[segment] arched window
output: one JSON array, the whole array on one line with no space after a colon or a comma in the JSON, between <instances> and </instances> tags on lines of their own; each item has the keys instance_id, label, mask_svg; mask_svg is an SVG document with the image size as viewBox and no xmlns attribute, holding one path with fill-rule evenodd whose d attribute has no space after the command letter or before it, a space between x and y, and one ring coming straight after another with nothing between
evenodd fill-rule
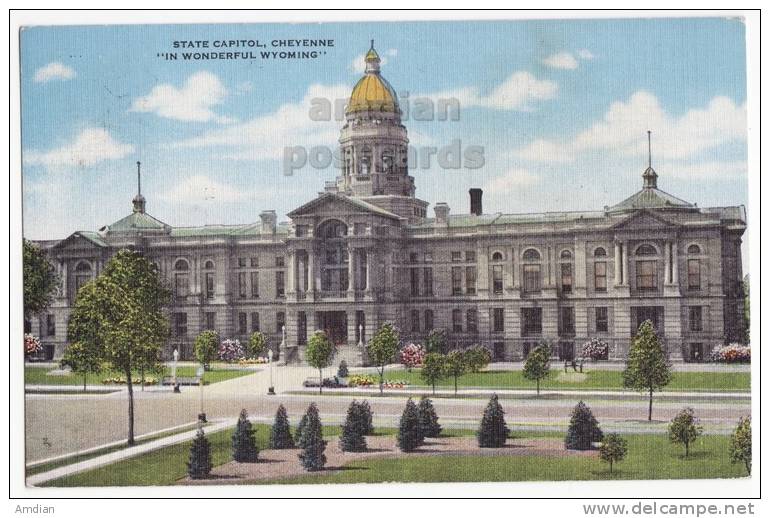
<instances>
[{"instance_id":1,"label":"arched window","mask_svg":"<svg viewBox=\"0 0 770 518\"><path fill-rule=\"evenodd\" d=\"M541 260L541 255L537 250L530 248L525 251L522 256L523 260L530 263L522 265L522 278L524 291L530 293L540 291L541 281L541 268L540 264L530 264Z\"/></svg>"},{"instance_id":2,"label":"arched window","mask_svg":"<svg viewBox=\"0 0 770 518\"><path fill-rule=\"evenodd\" d=\"M81 261L75 265L75 291L77 292L81 287L92 279L92 268L91 264L87 261Z\"/></svg>"},{"instance_id":3,"label":"arched window","mask_svg":"<svg viewBox=\"0 0 770 518\"><path fill-rule=\"evenodd\" d=\"M538 261L542 258L541 257L540 253L535 249L531 248L526 250L523 254L523 260L528 261Z\"/></svg>"},{"instance_id":4,"label":"arched window","mask_svg":"<svg viewBox=\"0 0 770 518\"><path fill-rule=\"evenodd\" d=\"M76 266L75 271L81 273L89 273L93 270L89 262L85 261L80 261Z\"/></svg>"},{"instance_id":5,"label":"arched window","mask_svg":"<svg viewBox=\"0 0 770 518\"><path fill-rule=\"evenodd\" d=\"M382 154L382 169L384 173L389 174L393 172L393 168L395 160L395 153L394 149L390 147L386 147Z\"/></svg>"},{"instance_id":6,"label":"arched window","mask_svg":"<svg viewBox=\"0 0 770 518\"><path fill-rule=\"evenodd\" d=\"M499 262L503 261L503 255L501 252L497 251L492 254L492 261L495 262Z\"/></svg>"},{"instance_id":7,"label":"arched window","mask_svg":"<svg viewBox=\"0 0 770 518\"><path fill-rule=\"evenodd\" d=\"M178 297L186 297L189 293L189 263L183 259L178 259L174 264L174 279L175 295Z\"/></svg>"},{"instance_id":8,"label":"arched window","mask_svg":"<svg viewBox=\"0 0 770 518\"><path fill-rule=\"evenodd\" d=\"M204 269L208 270L212 270L215 269L215 265L213 261L209 260L207 261L206 261L204 265Z\"/></svg>"},{"instance_id":9,"label":"arched window","mask_svg":"<svg viewBox=\"0 0 770 518\"><path fill-rule=\"evenodd\" d=\"M606 257L607 254L605 248L601 247L597 247L594 251L594 257Z\"/></svg>"},{"instance_id":10,"label":"arched window","mask_svg":"<svg viewBox=\"0 0 770 518\"><path fill-rule=\"evenodd\" d=\"M342 221L336 220L329 220L322 223L318 228L316 234L317 235L324 238L329 239L341 238L347 235L347 226Z\"/></svg>"},{"instance_id":11,"label":"arched window","mask_svg":"<svg viewBox=\"0 0 770 518\"><path fill-rule=\"evenodd\" d=\"M175 262L174 266L174 270L181 271L188 271L189 269L189 265L187 261L183 259L179 259Z\"/></svg>"},{"instance_id":12,"label":"arched window","mask_svg":"<svg viewBox=\"0 0 770 518\"><path fill-rule=\"evenodd\" d=\"M204 264L204 268L205 272L203 278L204 286L203 286L206 297L210 299L214 297L215 289L215 263L211 260L207 260Z\"/></svg>"},{"instance_id":13,"label":"arched window","mask_svg":"<svg viewBox=\"0 0 770 518\"><path fill-rule=\"evenodd\" d=\"M359 174L363 175L367 175L371 174L372 154L371 148L367 144L361 148L359 160Z\"/></svg>"},{"instance_id":14,"label":"arched window","mask_svg":"<svg viewBox=\"0 0 770 518\"><path fill-rule=\"evenodd\" d=\"M644 244L639 246L636 250L635 255L640 256L653 256L657 254L656 248L648 244Z\"/></svg>"},{"instance_id":15,"label":"arched window","mask_svg":"<svg viewBox=\"0 0 770 518\"><path fill-rule=\"evenodd\" d=\"M695 244L693 244L689 246L687 250L688 254L692 254L696 255L701 253L701 250L699 246Z\"/></svg>"},{"instance_id":16,"label":"arched window","mask_svg":"<svg viewBox=\"0 0 770 518\"><path fill-rule=\"evenodd\" d=\"M566 250L562 250L560 254L560 258L566 260L572 259L572 255L571 251L564 249Z\"/></svg>"}]
</instances>

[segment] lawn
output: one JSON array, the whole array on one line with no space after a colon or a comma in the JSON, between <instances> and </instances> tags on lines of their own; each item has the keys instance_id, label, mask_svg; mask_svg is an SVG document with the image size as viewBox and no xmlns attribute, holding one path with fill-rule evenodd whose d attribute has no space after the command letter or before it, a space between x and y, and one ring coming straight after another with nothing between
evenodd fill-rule
<instances>
[{"instance_id":1,"label":"lawn","mask_svg":"<svg viewBox=\"0 0 770 518\"><path fill-rule=\"evenodd\" d=\"M79 375L47 375L53 368L25 365L25 385L83 385L83 377ZM235 378L253 373L253 370L243 369L232 369L218 368L215 364L210 371L205 372L203 379L205 384L210 384ZM121 372L105 371L96 375L88 375L87 384L101 384L103 379L121 376ZM198 367L192 366L179 366L176 374L181 377L190 377L195 376ZM165 375L171 376L171 369L166 366ZM140 378L138 371L133 379L137 382ZM147 374L147 377L156 377L151 374Z\"/></svg>"},{"instance_id":2,"label":"lawn","mask_svg":"<svg viewBox=\"0 0 770 518\"><path fill-rule=\"evenodd\" d=\"M610 478L641 479L692 478L732 478L745 476L742 464L730 464L728 453L729 438L724 436L702 436L691 450L691 457L684 460L682 448L670 444L664 435L625 435L629 444L629 457L616 467L616 472L610 476L607 467L594 458L570 457L478 457L470 456L418 457L402 459L384 459L353 462L348 466L355 469L338 471L324 476L311 475L275 481L269 483L349 483L394 481L405 482L562 480L601 480ZM186 442L107 466L54 480L43 485L52 487L123 486L171 485L185 476L190 444ZM208 435L211 444L213 465L221 465L231 460L231 429ZM266 448L269 440L270 426L261 424L254 425L259 448ZM516 437L561 436L555 433L521 432ZM447 435L473 435L473 429L447 430ZM324 434L327 438L338 434L339 427L324 427ZM395 429L378 429L379 434L394 435Z\"/></svg>"},{"instance_id":3,"label":"lawn","mask_svg":"<svg viewBox=\"0 0 770 518\"><path fill-rule=\"evenodd\" d=\"M671 383L663 390L670 391L750 391L750 372L674 372ZM541 381L541 389L576 389L623 390L622 371L584 369L585 378L578 381L572 371L566 375L567 379L559 379L564 370L552 368L550 375L547 379ZM487 371L466 374L458 378L458 387L473 387L515 389L535 389L535 383L524 378L521 370L515 371ZM419 369L413 369L410 373L404 369L386 371L386 379L407 381L413 386L425 386L425 382L421 379ZM454 378L444 378L436 385L443 387L454 387Z\"/></svg>"}]
</instances>

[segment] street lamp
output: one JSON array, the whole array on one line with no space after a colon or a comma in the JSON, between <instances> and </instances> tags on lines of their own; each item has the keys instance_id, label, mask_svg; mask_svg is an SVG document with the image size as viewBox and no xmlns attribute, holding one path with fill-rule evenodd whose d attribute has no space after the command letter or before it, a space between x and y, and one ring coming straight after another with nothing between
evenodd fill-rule
<instances>
[{"instance_id":1,"label":"street lamp","mask_svg":"<svg viewBox=\"0 0 770 518\"><path fill-rule=\"evenodd\" d=\"M203 406L203 399L204 382L203 378L205 373L205 369L203 365L200 365L197 370L196 374L199 380L199 384L200 388L199 393L199 412L198 419L199 423L203 423L207 422L206 414L205 414Z\"/></svg>"},{"instance_id":2,"label":"street lamp","mask_svg":"<svg viewBox=\"0 0 770 518\"><path fill-rule=\"evenodd\" d=\"M273 356L274 354L272 349L268 349L269 376L270 374L270 385L268 391L268 395L275 395L273 380Z\"/></svg>"},{"instance_id":3,"label":"street lamp","mask_svg":"<svg viewBox=\"0 0 770 518\"><path fill-rule=\"evenodd\" d=\"M180 393L180 390L177 378L177 364L179 357L179 353L178 348L175 348L173 352L172 374L173 392Z\"/></svg>"},{"instance_id":4,"label":"street lamp","mask_svg":"<svg viewBox=\"0 0 770 518\"><path fill-rule=\"evenodd\" d=\"M364 346L363 339L363 325L361 324L360 323L358 327L359 333L359 338L358 347L362 347Z\"/></svg>"}]
</instances>

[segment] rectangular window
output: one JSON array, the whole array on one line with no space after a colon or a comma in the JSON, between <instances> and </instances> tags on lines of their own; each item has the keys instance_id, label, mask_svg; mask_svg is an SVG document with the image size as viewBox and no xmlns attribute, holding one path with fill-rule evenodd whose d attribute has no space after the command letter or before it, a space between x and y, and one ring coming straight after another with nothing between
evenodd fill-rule
<instances>
[{"instance_id":1,"label":"rectangular window","mask_svg":"<svg viewBox=\"0 0 770 518\"><path fill-rule=\"evenodd\" d=\"M283 312L277 312L276 315L276 332L278 333L282 333L285 325L285 313Z\"/></svg>"},{"instance_id":2,"label":"rectangular window","mask_svg":"<svg viewBox=\"0 0 770 518\"><path fill-rule=\"evenodd\" d=\"M276 271L276 297L285 297L285 272L281 271Z\"/></svg>"},{"instance_id":3,"label":"rectangular window","mask_svg":"<svg viewBox=\"0 0 770 518\"><path fill-rule=\"evenodd\" d=\"M429 331L433 330L434 326L434 315L433 310L425 310L424 319L425 331Z\"/></svg>"},{"instance_id":4,"label":"rectangular window","mask_svg":"<svg viewBox=\"0 0 770 518\"><path fill-rule=\"evenodd\" d=\"M596 332L608 332L608 307L596 307L595 310L595 328Z\"/></svg>"},{"instance_id":5,"label":"rectangular window","mask_svg":"<svg viewBox=\"0 0 770 518\"><path fill-rule=\"evenodd\" d=\"M420 314L419 310L415 309L414 309L412 310L411 311L411 331L414 332L419 332L420 330Z\"/></svg>"},{"instance_id":6,"label":"rectangular window","mask_svg":"<svg viewBox=\"0 0 770 518\"><path fill-rule=\"evenodd\" d=\"M433 271L431 267L427 267L423 269L423 280L424 296L433 296Z\"/></svg>"},{"instance_id":7,"label":"rectangular window","mask_svg":"<svg viewBox=\"0 0 770 518\"><path fill-rule=\"evenodd\" d=\"M254 332L260 331L260 317L258 312L252 312L251 315L251 331Z\"/></svg>"},{"instance_id":8,"label":"rectangular window","mask_svg":"<svg viewBox=\"0 0 770 518\"><path fill-rule=\"evenodd\" d=\"M462 322L462 311L459 309L454 309L452 312L452 318L453 332L459 333L463 331Z\"/></svg>"},{"instance_id":9,"label":"rectangular window","mask_svg":"<svg viewBox=\"0 0 770 518\"><path fill-rule=\"evenodd\" d=\"M523 337L540 335L542 332L542 308L521 308L521 332Z\"/></svg>"},{"instance_id":10,"label":"rectangular window","mask_svg":"<svg viewBox=\"0 0 770 518\"><path fill-rule=\"evenodd\" d=\"M285 261L283 256L276 256L275 259L275 266L278 267L284 267L285 265Z\"/></svg>"},{"instance_id":11,"label":"rectangular window","mask_svg":"<svg viewBox=\"0 0 770 518\"><path fill-rule=\"evenodd\" d=\"M258 257L251 257L250 260L250 266L253 268L257 268L259 265Z\"/></svg>"},{"instance_id":12,"label":"rectangular window","mask_svg":"<svg viewBox=\"0 0 770 518\"><path fill-rule=\"evenodd\" d=\"M595 291L606 292L607 290L607 262L595 262L594 265L594 285Z\"/></svg>"},{"instance_id":13,"label":"rectangular window","mask_svg":"<svg viewBox=\"0 0 770 518\"><path fill-rule=\"evenodd\" d=\"M462 295L462 267L451 267L452 287L452 295Z\"/></svg>"},{"instance_id":14,"label":"rectangular window","mask_svg":"<svg viewBox=\"0 0 770 518\"><path fill-rule=\"evenodd\" d=\"M208 330L216 330L216 313L214 312L208 312L205 314L206 328Z\"/></svg>"},{"instance_id":15,"label":"rectangular window","mask_svg":"<svg viewBox=\"0 0 770 518\"><path fill-rule=\"evenodd\" d=\"M307 317L305 311L299 311L297 317L298 331L298 335L297 339L298 341L298 345L307 345Z\"/></svg>"},{"instance_id":16,"label":"rectangular window","mask_svg":"<svg viewBox=\"0 0 770 518\"><path fill-rule=\"evenodd\" d=\"M692 290L697 290L701 289L701 282L700 261L696 259L690 259L687 261L688 277L688 288Z\"/></svg>"},{"instance_id":17,"label":"rectangular window","mask_svg":"<svg viewBox=\"0 0 770 518\"><path fill-rule=\"evenodd\" d=\"M187 335L187 313L174 313L174 330L175 336L179 337L183 337Z\"/></svg>"},{"instance_id":18,"label":"rectangular window","mask_svg":"<svg viewBox=\"0 0 770 518\"><path fill-rule=\"evenodd\" d=\"M635 323L635 327L631 331L632 336L636 335L642 323L647 320L651 321L654 329L658 336L662 336L664 331L663 322L664 308L661 306L642 306L640 307L631 307L632 315L632 323Z\"/></svg>"},{"instance_id":19,"label":"rectangular window","mask_svg":"<svg viewBox=\"0 0 770 518\"><path fill-rule=\"evenodd\" d=\"M243 268L245 268L247 264L247 258L243 257L239 257L238 260L238 267Z\"/></svg>"},{"instance_id":20,"label":"rectangular window","mask_svg":"<svg viewBox=\"0 0 770 518\"><path fill-rule=\"evenodd\" d=\"M308 235L308 225L297 225L295 228L295 235L298 237L304 237Z\"/></svg>"},{"instance_id":21,"label":"rectangular window","mask_svg":"<svg viewBox=\"0 0 770 518\"><path fill-rule=\"evenodd\" d=\"M655 290L657 287L656 261L636 261L636 267L637 289L642 290Z\"/></svg>"},{"instance_id":22,"label":"rectangular window","mask_svg":"<svg viewBox=\"0 0 770 518\"><path fill-rule=\"evenodd\" d=\"M55 315L51 314L46 314L46 336L56 336L56 324Z\"/></svg>"},{"instance_id":23,"label":"rectangular window","mask_svg":"<svg viewBox=\"0 0 770 518\"><path fill-rule=\"evenodd\" d=\"M469 295L474 295L476 292L476 266L468 266L465 268L466 278L465 280L466 284L466 293Z\"/></svg>"},{"instance_id":24,"label":"rectangular window","mask_svg":"<svg viewBox=\"0 0 770 518\"><path fill-rule=\"evenodd\" d=\"M559 331L560 335L571 336L575 336L575 330L574 307L562 307L559 311L560 318L559 319Z\"/></svg>"},{"instance_id":25,"label":"rectangular window","mask_svg":"<svg viewBox=\"0 0 770 518\"><path fill-rule=\"evenodd\" d=\"M418 255L420 255L416 252L411 252L409 255L409 262L413 264L419 262Z\"/></svg>"},{"instance_id":26,"label":"rectangular window","mask_svg":"<svg viewBox=\"0 0 770 518\"><path fill-rule=\"evenodd\" d=\"M702 306L689 306L689 325L690 331L694 332L698 332L703 331L702 310Z\"/></svg>"},{"instance_id":27,"label":"rectangular window","mask_svg":"<svg viewBox=\"0 0 770 518\"><path fill-rule=\"evenodd\" d=\"M524 291L532 293L540 291L540 265L524 265L523 270Z\"/></svg>"},{"instance_id":28,"label":"rectangular window","mask_svg":"<svg viewBox=\"0 0 770 518\"><path fill-rule=\"evenodd\" d=\"M247 326L247 314L241 311L238 315L238 333L242 335L246 335L248 331Z\"/></svg>"},{"instance_id":29,"label":"rectangular window","mask_svg":"<svg viewBox=\"0 0 770 518\"><path fill-rule=\"evenodd\" d=\"M475 263L476 261L476 252L474 251L466 251L465 254L465 261L467 262L471 262Z\"/></svg>"},{"instance_id":30,"label":"rectangular window","mask_svg":"<svg viewBox=\"0 0 770 518\"><path fill-rule=\"evenodd\" d=\"M572 286L573 282L572 273L572 265L568 263L564 264L561 264L561 289L562 293L568 294L572 292Z\"/></svg>"},{"instance_id":31,"label":"rectangular window","mask_svg":"<svg viewBox=\"0 0 770 518\"><path fill-rule=\"evenodd\" d=\"M503 265L494 265L492 268L492 275L493 293L498 294L503 294Z\"/></svg>"},{"instance_id":32,"label":"rectangular window","mask_svg":"<svg viewBox=\"0 0 770 518\"><path fill-rule=\"evenodd\" d=\"M251 288L251 294L252 298L259 298L259 272L257 271L250 272Z\"/></svg>"},{"instance_id":33,"label":"rectangular window","mask_svg":"<svg viewBox=\"0 0 770 518\"><path fill-rule=\"evenodd\" d=\"M493 332L499 333L504 332L504 308L493 308L492 312L492 316Z\"/></svg>"},{"instance_id":34,"label":"rectangular window","mask_svg":"<svg viewBox=\"0 0 770 518\"><path fill-rule=\"evenodd\" d=\"M410 280L411 296L419 296L419 268L410 268Z\"/></svg>"},{"instance_id":35,"label":"rectangular window","mask_svg":"<svg viewBox=\"0 0 770 518\"><path fill-rule=\"evenodd\" d=\"M175 293L177 297L186 297L189 292L189 277L187 273L176 273L175 276Z\"/></svg>"},{"instance_id":36,"label":"rectangular window","mask_svg":"<svg viewBox=\"0 0 770 518\"><path fill-rule=\"evenodd\" d=\"M458 251L452 251L451 254L451 261L454 262L461 262L462 260L462 252Z\"/></svg>"},{"instance_id":37,"label":"rectangular window","mask_svg":"<svg viewBox=\"0 0 770 518\"><path fill-rule=\"evenodd\" d=\"M205 275L205 284L206 284L205 288L206 298L210 299L214 297L215 287L215 277L214 279L215 274L211 272L207 272Z\"/></svg>"},{"instance_id":38,"label":"rectangular window","mask_svg":"<svg viewBox=\"0 0 770 518\"><path fill-rule=\"evenodd\" d=\"M238 289L239 297L245 298L247 294L247 273L241 271L238 275Z\"/></svg>"},{"instance_id":39,"label":"rectangular window","mask_svg":"<svg viewBox=\"0 0 770 518\"><path fill-rule=\"evenodd\" d=\"M476 309L468 309L466 312L466 324L467 332L474 333L478 332L478 313Z\"/></svg>"}]
</instances>

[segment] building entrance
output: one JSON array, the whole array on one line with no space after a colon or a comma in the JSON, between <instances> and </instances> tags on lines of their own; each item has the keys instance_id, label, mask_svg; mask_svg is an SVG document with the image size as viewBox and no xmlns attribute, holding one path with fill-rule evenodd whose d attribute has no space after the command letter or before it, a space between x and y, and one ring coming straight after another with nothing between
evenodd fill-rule
<instances>
[{"instance_id":1,"label":"building entrance","mask_svg":"<svg viewBox=\"0 0 770 518\"><path fill-rule=\"evenodd\" d=\"M330 311L326 312L317 312L318 325L318 329L324 330L331 341L336 345L343 345L347 344L347 313L343 311Z\"/></svg>"}]
</instances>

